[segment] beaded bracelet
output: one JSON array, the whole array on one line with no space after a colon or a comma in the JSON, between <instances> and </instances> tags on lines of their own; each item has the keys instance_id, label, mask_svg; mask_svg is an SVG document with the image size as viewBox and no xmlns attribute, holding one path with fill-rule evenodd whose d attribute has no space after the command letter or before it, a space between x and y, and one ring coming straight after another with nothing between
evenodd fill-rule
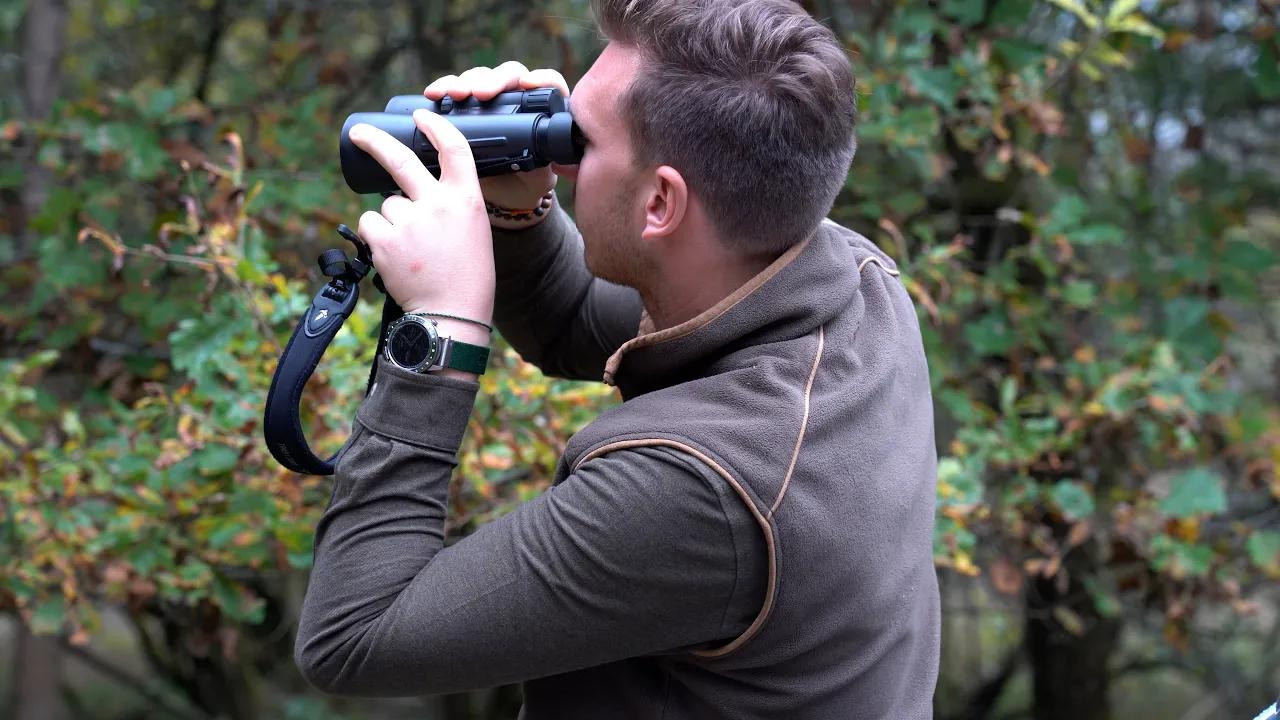
<instances>
[{"instance_id":1,"label":"beaded bracelet","mask_svg":"<svg viewBox=\"0 0 1280 720\"><path fill-rule=\"evenodd\" d=\"M486 201L485 205L487 213L492 216L500 219L516 221L523 221L542 216L551 208L554 195L554 189L543 195L537 207L529 209L514 209L501 207Z\"/></svg>"}]
</instances>

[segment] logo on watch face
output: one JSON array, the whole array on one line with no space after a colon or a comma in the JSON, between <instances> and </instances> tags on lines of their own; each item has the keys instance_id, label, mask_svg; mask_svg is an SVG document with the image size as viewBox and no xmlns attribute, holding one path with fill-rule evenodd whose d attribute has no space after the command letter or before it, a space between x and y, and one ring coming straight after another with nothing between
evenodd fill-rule
<instances>
[{"instance_id":1,"label":"logo on watch face","mask_svg":"<svg viewBox=\"0 0 1280 720\"><path fill-rule=\"evenodd\" d=\"M404 316L393 325L388 335L386 349L388 359L403 368L420 372L434 362L439 351L440 341L433 325L427 325L419 321L409 321L410 316Z\"/></svg>"}]
</instances>

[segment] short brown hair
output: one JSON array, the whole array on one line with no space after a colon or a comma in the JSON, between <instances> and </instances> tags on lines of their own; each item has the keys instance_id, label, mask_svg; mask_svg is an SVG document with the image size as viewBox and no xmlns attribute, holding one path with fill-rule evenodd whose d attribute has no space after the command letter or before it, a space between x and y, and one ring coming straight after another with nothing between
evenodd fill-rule
<instances>
[{"instance_id":1,"label":"short brown hair","mask_svg":"<svg viewBox=\"0 0 1280 720\"><path fill-rule=\"evenodd\" d=\"M753 254L778 253L809 235L827 214L844 182L855 151L856 104L853 74L847 54L834 34L790 0L590 0L597 25L605 38L637 50L650 64L619 99L618 109L629 125L638 168L667 163L678 170L703 201L722 238L736 249Z\"/></svg>"}]
</instances>

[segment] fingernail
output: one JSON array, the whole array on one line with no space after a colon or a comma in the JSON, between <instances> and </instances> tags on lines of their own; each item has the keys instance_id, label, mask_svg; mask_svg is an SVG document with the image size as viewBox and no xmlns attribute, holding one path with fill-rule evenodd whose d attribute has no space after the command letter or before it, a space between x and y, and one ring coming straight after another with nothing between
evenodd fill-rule
<instances>
[{"instance_id":1,"label":"fingernail","mask_svg":"<svg viewBox=\"0 0 1280 720\"><path fill-rule=\"evenodd\" d=\"M357 124L350 129L348 134L350 139L353 141L357 141L367 136L366 124Z\"/></svg>"}]
</instances>

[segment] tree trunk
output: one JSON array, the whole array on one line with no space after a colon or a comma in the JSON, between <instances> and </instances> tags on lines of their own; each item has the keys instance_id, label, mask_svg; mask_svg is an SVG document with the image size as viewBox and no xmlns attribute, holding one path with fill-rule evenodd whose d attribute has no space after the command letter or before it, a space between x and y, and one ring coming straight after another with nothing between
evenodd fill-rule
<instances>
[{"instance_id":1,"label":"tree trunk","mask_svg":"<svg viewBox=\"0 0 1280 720\"><path fill-rule=\"evenodd\" d=\"M28 0L21 33L23 73L23 98L26 120L38 122L47 119L60 84L60 67L63 53L68 12L65 0ZM55 638L33 636L24 628L19 628L14 675L15 680L12 717L16 720L61 720L66 714L59 687L61 675L62 653ZM21 229L17 237L16 260L26 259L35 243L34 235L29 227L30 219L40 211L46 201L50 180L49 173L38 165L34 132L26 132L30 142L20 149L24 170L18 213Z\"/></svg>"},{"instance_id":2,"label":"tree trunk","mask_svg":"<svg viewBox=\"0 0 1280 720\"><path fill-rule=\"evenodd\" d=\"M1097 567L1083 547L1068 555L1065 570L1071 579L1064 589L1057 578L1049 579L1038 578L1028 587L1025 640L1026 654L1032 669L1033 693L1033 716L1035 720L1110 720L1109 683L1112 656L1118 645L1122 623L1099 615L1089 594L1077 579L1096 573Z\"/></svg>"},{"instance_id":3,"label":"tree trunk","mask_svg":"<svg viewBox=\"0 0 1280 720\"><path fill-rule=\"evenodd\" d=\"M62 654L56 638L44 636L34 636L24 627L19 627L14 672L14 688L10 717L14 720L63 720L69 717L60 690Z\"/></svg>"},{"instance_id":4,"label":"tree trunk","mask_svg":"<svg viewBox=\"0 0 1280 720\"><path fill-rule=\"evenodd\" d=\"M61 67L68 13L65 0L28 0L22 30L23 96L25 116L28 121L37 122L47 119L60 87ZM49 172L37 164L36 159L38 150L34 132L28 132L29 143L21 149L24 168L24 177L20 200L23 231L18 235L17 258L25 258L35 243L34 235L28 227L31 218L37 214L46 201L50 182Z\"/></svg>"}]
</instances>

